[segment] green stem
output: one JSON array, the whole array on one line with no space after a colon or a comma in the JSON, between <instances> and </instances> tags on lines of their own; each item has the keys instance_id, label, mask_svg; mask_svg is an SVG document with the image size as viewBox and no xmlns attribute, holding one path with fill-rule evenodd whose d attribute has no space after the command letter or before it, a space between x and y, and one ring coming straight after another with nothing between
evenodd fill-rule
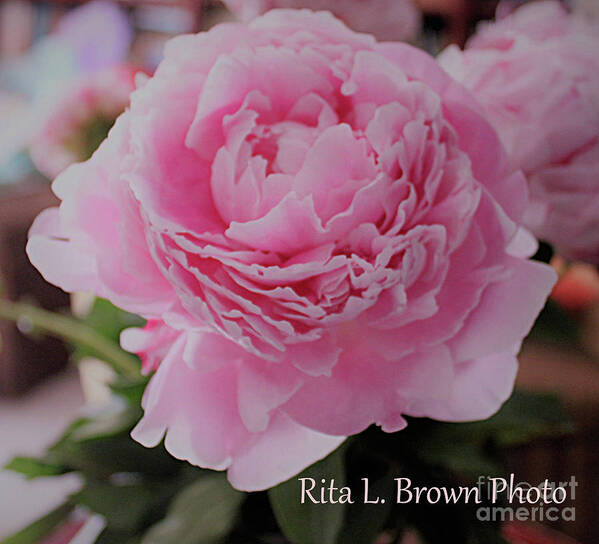
<instances>
[{"instance_id":1,"label":"green stem","mask_svg":"<svg viewBox=\"0 0 599 544\"><path fill-rule=\"evenodd\" d=\"M126 352L90 327L72 318L42 309L31 305L0 299L0 319L11 320L16 322L23 319L30 320L34 327L45 333L59 337L73 343L84 345L92 350L101 359L112 366L115 371L130 378L140 379L140 366L136 357Z\"/></svg>"}]
</instances>

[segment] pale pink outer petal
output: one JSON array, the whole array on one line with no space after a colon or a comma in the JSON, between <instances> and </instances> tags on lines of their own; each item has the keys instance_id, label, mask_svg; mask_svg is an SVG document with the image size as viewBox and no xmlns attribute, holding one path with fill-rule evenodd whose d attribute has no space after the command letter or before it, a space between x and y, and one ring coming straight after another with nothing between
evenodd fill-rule
<instances>
[{"instance_id":1,"label":"pale pink outer petal","mask_svg":"<svg viewBox=\"0 0 599 544\"><path fill-rule=\"evenodd\" d=\"M64 241L58 215L58 208L49 208L37 217L30 230L28 243L26 248L28 256L31 262L42 274L48 282L58 286L66 291L93 291L97 287L96 264L94 256L81 251Z\"/></svg>"},{"instance_id":2,"label":"pale pink outer petal","mask_svg":"<svg viewBox=\"0 0 599 544\"><path fill-rule=\"evenodd\" d=\"M235 364L226 359L219 370L212 372L201 372L191 369L183 360L183 351L187 336L183 332L172 346L167 356L152 379L144 395L143 404L145 414L131 434L134 439L149 447L156 446L165 435L165 446L172 455L203 467L218 470L228 469L230 482L237 488L248 492L266 489L286 480L307 466L326 456L344 441L346 437L325 435L299 425L283 414L274 411L264 431L251 433L244 424L237 407L237 388L238 378ZM204 357L218 356L218 352L205 352ZM220 337L220 342L232 343Z\"/></svg>"},{"instance_id":3,"label":"pale pink outer petal","mask_svg":"<svg viewBox=\"0 0 599 544\"><path fill-rule=\"evenodd\" d=\"M471 361L463 363L457 367L455 376L452 382L450 396L445 400L417 400L406 410L406 414L416 417L428 417L444 421L453 421L458 422L485 419L493 415L511 395L518 367L518 362L516 356L517 348L503 353L496 353Z\"/></svg>"},{"instance_id":4,"label":"pale pink outer petal","mask_svg":"<svg viewBox=\"0 0 599 544\"><path fill-rule=\"evenodd\" d=\"M53 191L63 200L57 211L44 214L33 225L26 250L32 262L49 281L70 292L81 290L91 291L130 311L147 315L165 310L171 305L172 289L151 258L145 238L144 225L136 204L124 181L120 179L120 161L128 146L128 114L118 119L108 138L87 163L72 165L59 175L53 184Z\"/></svg>"},{"instance_id":5,"label":"pale pink outer petal","mask_svg":"<svg viewBox=\"0 0 599 544\"><path fill-rule=\"evenodd\" d=\"M278 414L273 419L267 432L263 433L250 448L235 458L228 472L228 478L232 485L238 489L249 491L255 491L270 488L292 477L305 468L325 457L343 443L346 437L328 435L320 433L299 425L283 414Z\"/></svg>"},{"instance_id":6,"label":"pale pink outer petal","mask_svg":"<svg viewBox=\"0 0 599 544\"><path fill-rule=\"evenodd\" d=\"M496 353L517 342L528 334L538 314L545 304L547 295L557 280L557 274L553 269L541 263L506 256L506 268L509 274L504 281L493 284L485 291L479 304L466 321L461 332L449 342L456 361L463 361L486 356ZM504 302L510 300L510 305Z\"/></svg>"},{"instance_id":7,"label":"pale pink outer petal","mask_svg":"<svg viewBox=\"0 0 599 544\"><path fill-rule=\"evenodd\" d=\"M363 337L357 328L353 333L356 345L352 351L347 351L333 371L331 378L321 377L309 380L281 409L299 423L321 432L334 435L347 435L359 433L373 423L380 425L389 430L397 430L404 425L401 415L411 400L412 394L416 399L421 395L444 398L448 395L453 376L452 361L448 350L443 346L438 346L427 351L403 356L399 355L394 360L391 352L387 360L375 351L376 331L364 331Z\"/></svg>"},{"instance_id":8,"label":"pale pink outer petal","mask_svg":"<svg viewBox=\"0 0 599 544\"><path fill-rule=\"evenodd\" d=\"M178 331L169 327L159 320L150 320L143 329L139 328L129 328L122 331L120 337L120 343L122 348L127 351L138 354L142 361L142 373L147 374L157 369L167 355L172 343L179 335Z\"/></svg>"}]
</instances>

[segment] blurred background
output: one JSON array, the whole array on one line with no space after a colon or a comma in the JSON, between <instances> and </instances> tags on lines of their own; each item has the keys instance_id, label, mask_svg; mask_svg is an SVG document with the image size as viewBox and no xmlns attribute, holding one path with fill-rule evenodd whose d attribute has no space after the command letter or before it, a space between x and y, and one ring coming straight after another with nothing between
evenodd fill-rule
<instances>
[{"instance_id":1,"label":"blurred background","mask_svg":"<svg viewBox=\"0 0 599 544\"><path fill-rule=\"evenodd\" d=\"M32 303L45 309L86 315L90 301L84 296L73 298L46 283L28 261L24 251L29 225L41 210L57 202L50 189L50 180L68 164L89 157L125 105L137 78L150 75L160 61L164 43L174 35L205 30L217 22L234 18L221 2L194 0L50 1L6 0L0 2L0 286L2 299ZM569 542L568 536L582 543L599 542L599 465L596 461L599 423L599 277L595 268L580 264L567 264L554 255L551 262L562 275L549 306L523 349L518 385L523 389L557 393L575 424L574 435L540 440L511 450L509 465L522 481L565 481L574 475L578 481L575 521L547 523L555 533L539 529L515 531L510 535L513 542ZM58 340L38 334L25 318L15 323L0 319L0 465L4 465L15 455L39 455L77 414L105 401L104 384L112 372L96 360L82 357L77 367L69 364L70 349ZM412 26L386 32L385 39L405 39L435 54L452 42L462 46L479 21L492 18L498 5L494 0L414 0ZM76 475L27 482L16 473L0 471L0 539L47 512L79 487ZM599 12L598 0L582 0L568 4L592 16Z\"/></svg>"}]
</instances>

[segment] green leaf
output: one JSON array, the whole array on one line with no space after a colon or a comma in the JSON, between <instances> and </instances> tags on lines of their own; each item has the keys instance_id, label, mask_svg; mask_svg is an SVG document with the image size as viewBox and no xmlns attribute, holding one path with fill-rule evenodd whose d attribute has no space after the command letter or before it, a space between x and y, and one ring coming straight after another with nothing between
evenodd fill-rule
<instances>
[{"instance_id":1,"label":"green leaf","mask_svg":"<svg viewBox=\"0 0 599 544\"><path fill-rule=\"evenodd\" d=\"M477 424L487 427L498 444L505 446L510 446L525 443L540 437L546 437L561 436L572 432L574 427L558 396L554 394L542 393L534 393L517 390L497 414L485 422Z\"/></svg>"},{"instance_id":2,"label":"green leaf","mask_svg":"<svg viewBox=\"0 0 599 544\"><path fill-rule=\"evenodd\" d=\"M94 512L103 516L111 530L118 531L127 531L133 534L143 526L143 521L149 502L153 499L152 494L153 489L140 485L133 484L116 486L104 481L88 481L83 489L71 496L71 501L76 504L85 506Z\"/></svg>"},{"instance_id":3,"label":"green leaf","mask_svg":"<svg viewBox=\"0 0 599 544\"><path fill-rule=\"evenodd\" d=\"M109 480L97 480L87 479L83 489L71 496L71 503L84 506L90 510L104 517L107 522L105 540L113 533L122 533L120 542L125 542L124 536L131 538L145 530L152 524L163 518L167 511L168 506L181 488L189 484L190 478L185 474L161 480L148 479L139 474L129 473L114 474Z\"/></svg>"},{"instance_id":4,"label":"green leaf","mask_svg":"<svg viewBox=\"0 0 599 544\"><path fill-rule=\"evenodd\" d=\"M392 509L392 500L395 483L390 469L380 478L369 483L368 494L372 501L376 497L384 498L385 503L371 504L365 504L360 501L350 505L345 517L346 521L337 542L339 544L345 544L350 542L354 544L372 544L383 529Z\"/></svg>"},{"instance_id":5,"label":"green leaf","mask_svg":"<svg viewBox=\"0 0 599 544\"><path fill-rule=\"evenodd\" d=\"M130 531L116 531L106 528L98 537L94 543L95 544L139 544L139 537L132 537Z\"/></svg>"},{"instance_id":6,"label":"green leaf","mask_svg":"<svg viewBox=\"0 0 599 544\"><path fill-rule=\"evenodd\" d=\"M316 499L320 494L315 490L320 488L322 479L326 482L327 487L333 478L334 484L338 489L346 485L346 478L344 460L345 447L341 447L324 459L309 467L299 475L269 490L268 493L271 505L280 527L287 538L294 544L336 544L342 526L346 504L334 504L330 502L317 504L308 499L301 505L301 485L300 478L313 478L317 486L312 493Z\"/></svg>"},{"instance_id":7,"label":"green leaf","mask_svg":"<svg viewBox=\"0 0 599 544\"><path fill-rule=\"evenodd\" d=\"M568 348L575 347L580 345L580 327L576 320L555 301L549 299L540 313L530 333L527 338L527 341L536 341L542 343L548 343Z\"/></svg>"},{"instance_id":8,"label":"green leaf","mask_svg":"<svg viewBox=\"0 0 599 544\"><path fill-rule=\"evenodd\" d=\"M494 474L499 472L500 468L495 459L490 457L484 447L487 436L475 429L471 433L459 434L457 426L451 427L443 426L432 430L428 436L424 436L420 444L422 448L420 452L420 459L430 465L443 467L455 473L470 476L477 476L481 474Z\"/></svg>"},{"instance_id":9,"label":"green leaf","mask_svg":"<svg viewBox=\"0 0 599 544\"><path fill-rule=\"evenodd\" d=\"M122 401L111 405L94 416L79 419L72 423L60 439L53 445L49 447L43 458L39 462L48 465L65 467L69 471L79 471L91 479L105 479L114 473L127 472L145 473L152 478L169 477L178 472L180 468L187 465L169 455L163 447L146 448L132 439L129 433L137 422L141 413L139 406L126 404Z\"/></svg>"},{"instance_id":10,"label":"green leaf","mask_svg":"<svg viewBox=\"0 0 599 544\"><path fill-rule=\"evenodd\" d=\"M100 335L114 344L116 348L120 349L120 333L125 329L131 327L140 327L144 325L145 320L138 316L119 309L106 299L96 298L90 311L84 318L79 321L94 330L96 334ZM85 357L96 357L102 359L102 354L97 352L93 347L88 344L75 341L71 342L74 348L72 356L76 362Z\"/></svg>"},{"instance_id":11,"label":"green leaf","mask_svg":"<svg viewBox=\"0 0 599 544\"><path fill-rule=\"evenodd\" d=\"M4 467L5 469L20 473L28 479L32 479L40 477L57 476L69 472L69 469L63 465L49 463L42 459L38 459L30 457L15 457Z\"/></svg>"},{"instance_id":12,"label":"green leaf","mask_svg":"<svg viewBox=\"0 0 599 544\"><path fill-rule=\"evenodd\" d=\"M145 322L143 318L120 309L107 300L100 298L96 298L90 311L84 319L83 317L83 322L107 338L111 339L118 343L122 330L131 327L140 327L144 326Z\"/></svg>"},{"instance_id":13,"label":"green leaf","mask_svg":"<svg viewBox=\"0 0 599 544\"><path fill-rule=\"evenodd\" d=\"M120 376L114 382L109 385L114 394L126 400L130 404L139 408L141 405L142 398L146 387L148 383L148 378L142 377L138 380L133 380Z\"/></svg>"},{"instance_id":14,"label":"green leaf","mask_svg":"<svg viewBox=\"0 0 599 544\"><path fill-rule=\"evenodd\" d=\"M124 405L124 406L115 403L108 405L92 418L88 418L84 422L71 432L69 439L78 442L95 439L109 438L124 433L128 434L141 417L142 413L139 406Z\"/></svg>"},{"instance_id":15,"label":"green leaf","mask_svg":"<svg viewBox=\"0 0 599 544\"><path fill-rule=\"evenodd\" d=\"M50 446L40 462L51 465L65 466L69 471L79 471L91 479L107 479L111 474L126 472L141 473L152 479L166 478L168 480L189 464L176 459L167 453L164 447L147 448L132 439L130 433L137 418L124 414L122 421L117 413L110 416L110 412L98 414L102 422L96 422L94 418L81 418L72 423L63 435L54 445ZM139 411L139 407L128 406L125 411ZM200 472L194 467L193 473ZM110 425L116 425L115 429Z\"/></svg>"},{"instance_id":16,"label":"green leaf","mask_svg":"<svg viewBox=\"0 0 599 544\"><path fill-rule=\"evenodd\" d=\"M86 423L89 419L81 418L71 423L56 443L49 447L44 455L40 458L22 457L16 457L4 468L23 474L29 479L46 476L58 475L71 472L77 469L71 465L69 456L63 454L63 449L69 449L71 435L80 427Z\"/></svg>"},{"instance_id":17,"label":"green leaf","mask_svg":"<svg viewBox=\"0 0 599 544\"><path fill-rule=\"evenodd\" d=\"M543 437L562 436L573 431L573 426L561 405L559 398L554 395L516 391L499 412L487 420L469 423L450 423L416 419L411 419L407 429L397 435L395 451L409 452L412 459L434 466L442 467L458 474L475 477L481 474L500 473L501 452L503 448L528 442Z\"/></svg>"},{"instance_id":18,"label":"green leaf","mask_svg":"<svg viewBox=\"0 0 599 544\"><path fill-rule=\"evenodd\" d=\"M63 522L64 522L72 511L74 507L71 503L65 503L17 533L3 540L0 544L38 544L43 538L47 536Z\"/></svg>"},{"instance_id":19,"label":"green leaf","mask_svg":"<svg viewBox=\"0 0 599 544\"><path fill-rule=\"evenodd\" d=\"M244 494L233 489L222 474L210 474L204 476L183 490L173 502L165 519L155 525L144 535L141 544L215 544L220 542L231 532L241 504L244 498Z\"/></svg>"}]
</instances>

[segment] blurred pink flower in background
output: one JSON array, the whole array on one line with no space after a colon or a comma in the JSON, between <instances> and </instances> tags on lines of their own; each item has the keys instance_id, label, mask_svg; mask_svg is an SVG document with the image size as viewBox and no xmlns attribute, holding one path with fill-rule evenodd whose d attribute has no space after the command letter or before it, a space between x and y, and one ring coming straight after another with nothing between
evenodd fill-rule
<instances>
[{"instance_id":1,"label":"blurred pink flower in background","mask_svg":"<svg viewBox=\"0 0 599 544\"><path fill-rule=\"evenodd\" d=\"M471 40L463 53L452 45L438 59L449 73L467 86L484 106L489 118L496 128L508 150L514 169L522 169L528 178L531 202L525 216L525 222L537 236L550 242L566 257L599 264L599 51L598 28L573 15L568 15L558 2L540 2L526 5L496 23L483 26Z\"/></svg>"},{"instance_id":2,"label":"blurred pink flower in background","mask_svg":"<svg viewBox=\"0 0 599 544\"><path fill-rule=\"evenodd\" d=\"M596 267L585 263L575 263L568 265L561 257L554 257L551 264L556 270L560 276L559 280L554 287L551 294L551 298L556 301L564 308L568 310L577 312L587 310L596 306L599 302L599 273Z\"/></svg>"},{"instance_id":3,"label":"blurred pink flower in background","mask_svg":"<svg viewBox=\"0 0 599 544\"><path fill-rule=\"evenodd\" d=\"M355 31L372 34L380 41L390 40L407 41L414 39L421 32L422 18L420 11L411 0L336 0L332 2L328 0L223 0L227 8L241 20L247 22L271 9L280 8L305 8L317 11L322 10L329 10Z\"/></svg>"},{"instance_id":4,"label":"blurred pink flower in background","mask_svg":"<svg viewBox=\"0 0 599 544\"><path fill-rule=\"evenodd\" d=\"M17 181L31 169L29 162L22 164L19 158L21 152L26 150L39 132L40 125L49 116L49 109L62 108L67 116L64 102L60 104L60 97L67 93L79 78L90 78L94 73L122 64L128 56L133 33L126 10L116 3L102 0L94 0L68 10L60 19L55 29L36 40L25 53L15 56L1 56L0 61L0 106L2 123L0 127L0 183ZM57 159L41 157L41 164L48 176L54 177L61 165L67 164L61 150ZM17 23L13 32L28 34ZM27 7L29 3L15 2L15 6ZM42 16L41 27L46 19ZM42 5L40 13L46 11ZM5 93L10 88L10 94Z\"/></svg>"},{"instance_id":5,"label":"blurred pink flower in background","mask_svg":"<svg viewBox=\"0 0 599 544\"><path fill-rule=\"evenodd\" d=\"M211 469L226 470L233 485L246 490L264 489L285 480L336 448L348 436L375 424L392 433L406 426L403 414L458 421L489 417L510 394L517 368L516 354L556 279L551 267L527 260L537 245L518 225L527 202L525 180L520 173L509 174L504 148L469 93L445 74L430 55L402 43L377 43L373 37L353 32L329 14L279 9L249 23L220 25L205 33L172 39L156 74L132 94L130 109L118 119L110 135L88 162L71 166L53 182L62 206L44 211L31 228L27 254L47 280L69 291L88 290L150 320L147 329L125 331L122 346L142 355L146 371L157 368L143 399L145 415L133 433L137 441L153 447L165 436L166 448L175 456Z\"/></svg>"},{"instance_id":6,"label":"blurred pink flower in background","mask_svg":"<svg viewBox=\"0 0 599 544\"><path fill-rule=\"evenodd\" d=\"M126 11L115 2L103 0L92 0L72 10L61 19L53 35L65 48L68 53L76 56L76 63L80 72L85 73L93 72L119 64L127 57L133 37L133 31L129 23Z\"/></svg>"},{"instance_id":7,"label":"blurred pink flower in background","mask_svg":"<svg viewBox=\"0 0 599 544\"><path fill-rule=\"evenodd\" d=\"M116 119L125 109L129 103L129 96L135 88L135 75L139 70L129 66L121 65L102 70L82 77L65 85L49 105L44 106L44 112L30 144L30 155L37 169L48 177L52 179L68 166L76 162L87 160L105 137Z\"/></svg>"}]
</instances>

